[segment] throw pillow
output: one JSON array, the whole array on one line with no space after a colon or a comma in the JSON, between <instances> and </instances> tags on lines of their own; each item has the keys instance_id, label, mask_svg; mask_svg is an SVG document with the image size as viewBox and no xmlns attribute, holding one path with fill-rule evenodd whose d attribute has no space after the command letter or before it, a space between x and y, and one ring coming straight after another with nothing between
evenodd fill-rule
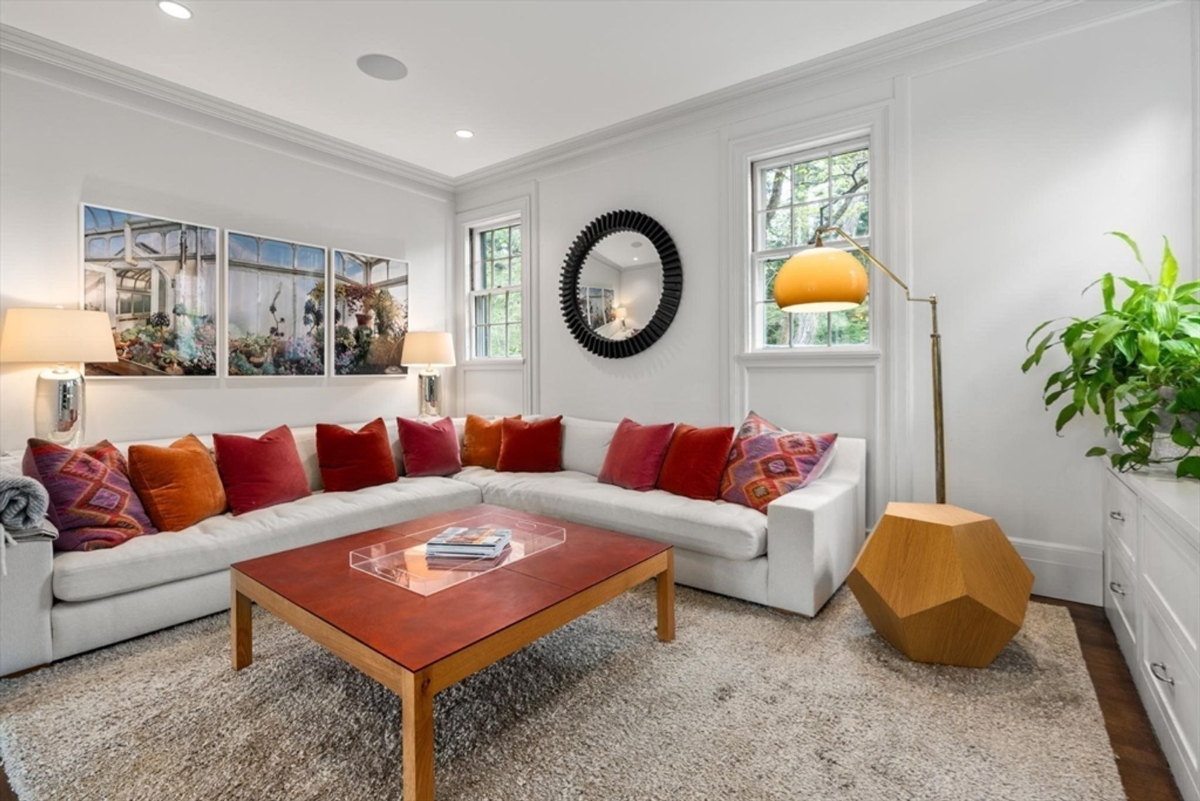
<instances>
[{"instance_id":1,"label":"throw pillow","mask_svg":"<svg viewBox=\"0 0 1200 801\"><path fill-rule=\"evenodd\" d=\"M674 494L695 499L712 501L717 499L722 476L727 463L734 434L734 427L697 428L690 425L682 424L676 427L666 454L657 482L658 488Z\"/></svg>"},{"instance_id":2,"label":"throw pillow","mask_svg":"<svg viewBox=\"0 0 1200 801\"><path fill-rule=\"evenodd\" d=\"M398 417L399 438L406 473L409 477L432 476L450 476L462 469L457 434L451 418L447 417L432 424Z\"/></svg>"},{"instance_id":3,"label":"throw pillow","mask_svg":"<svg viewBox=\"0 0 1200 801\"><path fill-rule=\"evenodd\" d=\"M309 496L311 491L290 429L285 425L267 432L258 438L236 435L214 434L213 438L218 470L233 514L239 515Z\"/></svg>"},{"instance_id":4,"label":"throw pillow","mask_svg":"<svg viewBox=\"0 0 1200 801\"><path fill-rule=\"evenodd\" d=\"M105 441L84 449L71 449L46 440L30 439L23 461L23 473L43 484L49 496L48 518L60 533L53 546L57 550L94 550L116 546L136 536L157 533L128 479L128 469L124 458L116 447Z\"/></svg>"},{"instance_id":5,"label":"throw pillow","mask_svg":"<svg viewBox=\"0 0 1200 801\"><path fill-rule=\"evenodd\" d=\"M625 417L618 426L609 446L598 479L600 483L610 484L638 491L647 491L654 488L671 440L674 424L641 425Z\"/></svg>"},{"instance_id":6,"label":"throw pillow","mask_svg":"<svg viewBox=\"0 0 1200 801\"><path fill-rule=\"evenodd\" d=\"M478 466L495 470L498 461L502 435L502 418L490 422L484 417L469 414L466 419L462 449L462 466ZM518 415L511 419L520 420L522 416Z\"/></svg>"},{"instance_id":7,"label":"throw pillow","mask_svg":"<svg viewBox=\"0 0 1200 801\"><path fill-rule=\"evenodd\" d=\"M501 445L496 470L503 472L555 472L561 469L562 415L533 422L511 419L503 419Z\"/></svg>"},{"instance_id":8,"label":"throw pillow","mask_svg":"<svg viewBox=\"0 0 1200 801\"><path fill-rule=\"evenodd\" d=\"M227 510L227 500L215 462L208 448L195 435L189 435L165 447L133 444L129 449L129 471L131 482L154 525L161 531L179 531L212 516L221 514Z\"/></svg>"},{"instance_id":9,"label":"throw pillow","mask_svg":"<svg viewBox=\"0 0 1200 801\"><path fill-rule=\"evenodd\" d=\"M768 503L787 493L805 486L818 478L833 456L837 434L813 434L783 431L752 412L741 427L731 449L720 487L720 499L765 512Z\"/></svg>"},{"instance_id":10,"label":"throw pillow","mask_svg":"<svg viewBox=\"0 0 1200 801\"><path fill-rule=\"evenodd\" d=\"M382 418L378 418L354 432L339 425L321 424L316 425L316 445L323 488L328 492L354 491L362 488L396 482L398 475L385 423Z\"/></svg>"}]
</instances>

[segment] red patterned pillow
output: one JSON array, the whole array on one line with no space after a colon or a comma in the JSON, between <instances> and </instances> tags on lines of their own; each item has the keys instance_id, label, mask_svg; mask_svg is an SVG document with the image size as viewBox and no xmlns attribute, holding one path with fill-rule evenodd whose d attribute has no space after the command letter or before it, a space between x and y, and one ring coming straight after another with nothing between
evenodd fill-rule
<instances>
[{"instance_id":1,"label":"red patterned pillow","mask_svg":"<svg viewBox=\"0 0 1200 801\"><path fill-rule=\"evenodd\" d=\"M739 430L733 444L721 483L720 499L765 512L769 503L787 493L804 487L819 477L833 456L837 434L812 434L784 431L751 411Z\"/></svg>"},{"instance_id":2,"label":"red patterned pillow","mask_svg":"<svg viewBox=\"0 0 1200 801\"><path fill-rule=\"evenodd\" d=\"M125 459L116 447L105 441L85 449L70 449L46 440L30 439L23 461L23 473L43 483L50 497L48 516L60 533L54 544L56 550L94 550L116 546L135 536L157 533L130 483Z\"/></svg>"}]
</instances>

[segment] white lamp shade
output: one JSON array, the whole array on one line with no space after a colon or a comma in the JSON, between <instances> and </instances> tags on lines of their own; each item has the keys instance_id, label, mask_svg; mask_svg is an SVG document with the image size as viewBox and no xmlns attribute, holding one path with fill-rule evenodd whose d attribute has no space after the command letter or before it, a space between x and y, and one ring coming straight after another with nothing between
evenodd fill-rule
<instances>
[{"instance_id":1,"label":"white lamp shade","mask_svg":"<svg viewBox=\"0 0 1200 801\"><path fill-rule=\"evenodd\" d=\"M624 307L614 307L613 312L615 319L626 319L628 315L628 310Z\"/></svg>"},{"instance_id":2,"label":"white lamp shade","mask_svg":"<svg viewBox=\"0 0 1200 801\"><path fill-rule=\"evenodd\" d=\"M407 366L454 366L456 362L451 334L447 332L410 331L405 334L401 364Z\"/></svg>"},{"instance_id":3,"label":"white lamp shade","mask_svg":"<svg viewBox=\"0 0 1200 801\"><path fill-rule=\"evenodd\" d=\"M84 362L101 363L118 361L108 314L102 311L46 308L11 308L6 314L0 338L0 363L65 363Z\"/></svg>"}]
</instances>

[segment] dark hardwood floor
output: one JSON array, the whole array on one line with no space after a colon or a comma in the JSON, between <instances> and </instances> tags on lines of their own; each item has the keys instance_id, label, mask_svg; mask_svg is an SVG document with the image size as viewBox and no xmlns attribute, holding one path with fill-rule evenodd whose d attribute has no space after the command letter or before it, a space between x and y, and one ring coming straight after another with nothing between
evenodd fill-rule
<instances>
[{"instance_id":1,"label":"dark hardwood floor","mask_svg":"<svg viewBox=\"0 0 1200 801\"><path fill-rule=\"evenodd\" d=\"M1098 698L1123 785L1129 801L1182 801L1181 797L1120 650L1103 608L1035 596L1034 601L1066 607L1070 612L1081 644L1082 652ZM0 801L19 801L8 785L6 776L0 764Z\"/></svg>"},{"instance_id":2,"label":"dark hardwood floor","mask_svg":"<svg viewBox=\"0 0 1200 801\"><path fill-rule=\"evenodd\" d=\"M1181 796L1133 681L1131 674L1103 608L1035 596L1034 601L1067 607L1070 612L1080 641L1085 662L1097 695L1124 788L1129 801L1181 801Z\"/></svg>"}]
</instances>

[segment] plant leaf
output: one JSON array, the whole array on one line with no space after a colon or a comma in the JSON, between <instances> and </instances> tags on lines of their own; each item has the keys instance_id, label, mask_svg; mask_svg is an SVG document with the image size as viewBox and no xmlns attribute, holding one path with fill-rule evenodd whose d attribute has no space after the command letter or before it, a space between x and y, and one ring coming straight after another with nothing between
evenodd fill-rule
<instances>
[{"instance_id":1,"label":"plant leaf","mask_svg":"<svg viewBox=\"0 0 1200 801\"><path fill-rule=\"evenodd\" d=\"M1188 477L1200 479L1200 456L1190 456L1180 461L1176 470L1176 477L1181 478Z\"/></svg>"},{"instance_id":2,"label":"plant leaf","mask_svg":"<svg viewBox=\"0 0 1200 801\"><path fill-rule=\"evenodd\" d=\"M1047 320L1036 327L1027 338L1025 345L1028 350L1029 344L1037 334L1056 321L1057 320Z\"/></svg>"},{"instance_id":3,"label":"plant leaf","mask_svg":"<svg viewBox=\"0 0 1200 801\"><path fill-rule=\"evenodd\" d=\"M1092 447L1086 452L1085 457L1097 457L1106 455L1108 452L1106 448L1102 447Z\"/></svg>"},{"instance_id":4,"label":"plant leaf","mask_svg":"<svg viewBox=\"0 0 1200 801\"><path fill-rule=\"evenodd\" d=\"M1113 319L1101 325L1092 338L1089 350L1090 355L1093 357L1127 326L1126 320L1118 319Z\"/></svg>"},{"instance_id":5,"label":"plant leaf","mask_svg":"<svg viewBox=\"0 0 1200 801\"><path fill-rule=\"evenodd\" d=\"M1146 270L1140 249L1134 240L1128 235L1122 232L1116 231L1111 231L1107 233L1120 239L1126 243L1133 251L1138 263ZM1149 272L1147 268L1147 274L1149 277Z\"/></svg>"},{"instance_id":6,"label":"plant leaf","mask_svg":"<svg viewBox=\"0 0 1200 801\"><path fill-rule=\"evenodd\" d=\"M1171 439L1174 444L1184 448L1193 448L1197 446L1197 438L1180 425L1178 420L1171 434Z\"/></svg>"},{"instance_id":7,"label":"plant leaf","mask_svg":"<svg viewBox=\"0 0 1200 801\"><path fill-rule=\"evenodd\" d=\"M1105 273L1101 280L1104 307L1107 312L1112 312L1114 309L1113 304L1115 296L1115 286L1113 277L1111 273Z\"/></svg>"},{"instance_id":8,"label":"plant leaf","mask_svg":"<svg viewBox=\"0 0 1200 801\"><path fill-rule=\"evenodd\" d=\"M1138 334L1138 347L1143 359L1144 363L1151 366L1156 366L1159 360L1160 342L1157 332L1153 331L1143 331Z\"/></svg>"},{"instance_id":9,"label":"plant leaf","mask_svg":"<svg viewBox=\"0 0 1200 801\"><path fill-rule=\"evenodd\" d=\"M1039 363L1054 334L1052 333L1046 335L1038 344L1031 355L1024 361L1021 368L1023 372L1027 372L1033 366Z\"/></svg>"},{"instance_id":10,"label":"plant leaf","mask_svg":"<svg viewBox=\"0 0 1200 801\"><path fill-rule=\"evenodd\" d=\"M1079 411L1074 403L1069 403L1061 409L1056 419L1055 428L1056 432L1060 432L1067 422L1069 422Z\"/></svg>"},{"instance_id":11,"label":"plant leaf","mask_svg":"<svg viewBox=\"0 0 1200 801\"><path fill-rule=\"evenodd\" d=\"M1164 245L1159 281L1158 283L1161 290L1166 293L1166 297L1170 297L1170 292L1175 286L1178 276L1178 263L1174 255L1171 250L1168 239L1164 235L1163 239Z\"/></svg>"}]
</instances>

